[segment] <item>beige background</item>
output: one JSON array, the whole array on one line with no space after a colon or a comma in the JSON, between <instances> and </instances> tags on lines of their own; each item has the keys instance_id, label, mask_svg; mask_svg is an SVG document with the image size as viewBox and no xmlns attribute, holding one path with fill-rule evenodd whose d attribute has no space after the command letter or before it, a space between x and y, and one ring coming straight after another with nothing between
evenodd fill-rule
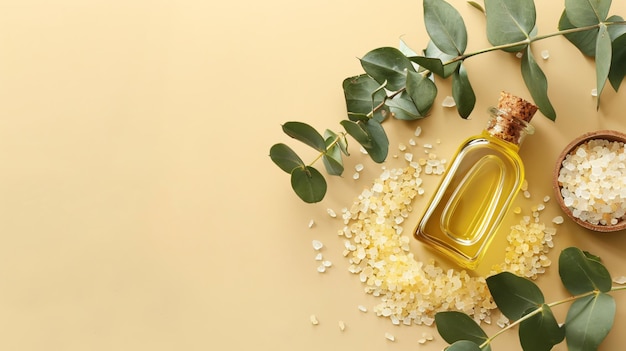
<instances>
[{"instance_id":1,"label":"beige background","mask_svg":"<svg viewBox=\"0 0 626 351\"><path fill-rule=\"evenodd\" d=\"M337 232L342 222L325 214L328 207L341 211L380 174L380 166L369 161L353 146L345 177L330 179L330 193L320 205L304 205L291 192L287 175L272 164L267 154L272 143L287 142L307 156L307 151L281 133L280 124L290 120L306 121L318 128L340 130L339 121L346 118L341 80L361 72L357 58L380 46L398 46L400 36L418 51L427 44L420 1L392 0L387 2L346 0L182 1L24 0L1 3L0 23L0 348L4 350L365 350L438 350L445 344L438 338L426 347L416 343L427 327L394 327L388 320L357 311L359 303L371 308L377 300L365 294L356 277L347 272ZM550 96L559 116L555 124L540 115L533 120L538 132L526 141L522 152L535 202L551 192L550 178L555 158L568 141L586 131L608 128L626 131L624 91L617 94L608 86L599 111L595 109L593 64L562 38L552 38L535 44L535 53L548 48L551 58L538 61L548 77ZM495 102L500 89L528 97L515 59L503 53L490 53L466 62L478 100L473 118L466 121L439 104L450 91L449 82L442 82L432 116L418 123L388 122L392 151L399 142L406 142L417 125L422 125L424 140L442 139L437 154L448 158L462 139L483 129L486 108ZM602 256L613 275L626 274L623 262L626 233L602 235L586 232L568 221L558 228L557 250L573 244ZM461 0L451 1L462 12L470 33L470 51L486 47L483 16ZM614 328L601 350L619 350L626 340L626 295L617 293L618 315ZM539 33L554 32L562 7L562 2L538 1ZM537 281L550 301L564 297L555 267ZM335 264L324 274L317 273L311 239L325 242L324 255ZM408 231L417 223L427 199L419 199L406 226ZM517 347L515 331L497 339L496 346ZM357 182L351 178L353 166L362 161L366 168ZM542 218L547 222L560 212L552 201ZM626 4L614 0L612 13L626 15ZM431 254L412 242L418 257L428 259ZM432 194L436 178L428 178L427 195ZM490 260L496 263L502 252L492 249ZM386 331L396 335L395 344L383 338ZM319 326L309 324L310 314L318 315ZM336 325L339 319L348 325L343 334ZM391 157L386 167L403 166Z\"/></svg>"}]
</instances>

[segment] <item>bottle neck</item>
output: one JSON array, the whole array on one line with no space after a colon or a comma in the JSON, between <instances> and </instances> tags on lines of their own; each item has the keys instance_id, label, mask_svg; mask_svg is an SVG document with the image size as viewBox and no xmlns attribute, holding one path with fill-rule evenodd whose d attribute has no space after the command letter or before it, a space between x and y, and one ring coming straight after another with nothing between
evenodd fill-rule
<instances>
[{"instance_id":1,"label":"bottle neck","mask_svg":"<svg viewBox=\"0 0 626 351\"><path fill-rule=\"evenodd\" d=\"M487 134L519 147L521 146L526 136L534 133L534 128L532 125L525 121L495 108L489 108L490 117L484 130Z\"/></svg>"}]
</instances>

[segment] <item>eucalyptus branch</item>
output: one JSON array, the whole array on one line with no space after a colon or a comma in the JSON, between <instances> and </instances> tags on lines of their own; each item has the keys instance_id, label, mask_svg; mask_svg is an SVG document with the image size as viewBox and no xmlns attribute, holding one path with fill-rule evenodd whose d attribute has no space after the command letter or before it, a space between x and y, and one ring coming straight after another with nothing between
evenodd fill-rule
<instances>
[{"instance_id":1,"label":"eucalyptus branch","mask_svg":"<svg viewBox=\"0 0 626 351\"><path fill-rule=\"evenodd\" d=\"M341 132L335 136L331 143L330 143L326 146L325 150L321 152L317 155L313 161L308 164L309 167L312 166L318 161L339 143L347 134L346 132Z\"/></svg>"}]
</instances>

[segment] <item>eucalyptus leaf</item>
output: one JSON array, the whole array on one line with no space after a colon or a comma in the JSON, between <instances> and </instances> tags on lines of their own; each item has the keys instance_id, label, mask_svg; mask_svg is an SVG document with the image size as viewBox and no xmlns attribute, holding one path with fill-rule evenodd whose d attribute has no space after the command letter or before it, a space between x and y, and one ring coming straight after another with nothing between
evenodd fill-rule
<instances>
[{"instance_id":1,"label":"eucalyptus leaf","mask_svg":"<svg viewBox=\"0 0 626 351\"><path fill-rule=\"evenodd\" d=\"M561 343L564 339L565 335L565 329L560 326L548 305L544 304L541 307L541 312L534 315L522 322L519 327L519 337L523 350L542 351L548 351L552 349L554 345Z\"/></svg>"},{"instance_id":2,"label":"eucalyptus leaf","mask_svg":"<svg viewBox=\"0 0 626 351\"><path fill-rule=\"evenodd\" d=\"M611 39L613 41L620 36L626 33L626 25L624 25L624 19L620 16L614 15L607 18L606 22Z\"/></svg>"},{"instance_id":3,"label":"eucalyptus leaf","mask_svg":"<svg viewBox=\"0 0 626 351\"><path fill-rule=\"evenodd\" d=\"M344 127L344 128L349 135L351 136L360 144L365 148L372 147L372 142L370 137L366 131L362 128L360 122L356 122L348 120L344 120L339 123Z\"/></svg>"},{"instance_id":4,"label":"eucalyptus leaf","mask_svg":"<svg viewBox=\"0 0 626 351\"><path fill-rule=\"evenodd\" d=\"M326 151L322 157L325 168L327 172L331 175L340 175L344 172L343 160L341 154L341 149L338 143L334 137L330 137L326 139Z\"/></svg>"},{"instance_id":5,"label":"eucalyptus leaf","mask_svg":"<svg viewBox=\"0 0 626 351\"><path fill-rule=\"evenodd\" d=\"M445 351L481 351L481 350L480 346L473 342L468 340L460 340L445 348Z\"/></svg>"},{"instance_id":6,"label":"eucalyptus leaf","mask_svg":"<svg viewBox=\"0 0 626 351\"><path fill-rule=\"evenodd\" d=\"M606 20L611 4L611 0L565 0L565 10L570 21L575 27L580 27L596 25Z\"/></svg>"},{"instance_id":7,"label":"eucalyptus leaf","mask_svg":"<svg viewBox=\"0 0 626 351\"><path fill-rule=\"evenodd\" d=\"M599 108L601 94L608 78L609 71L611 67L612 57L612 43L606 24L600 24L599 31L597 35L596 52L595 56L596 66L596 77L597 99L597 108Z\"/></svg>"},{"instance_id":8,"label":"eucalyptus leaf","mask_svg":"<svg viewBox=\"0 0 626 351\"><path fill-rule=\"evenodd\" d=\"M460 64L452 77L452 95L456 104L457 111L462 118L468 118L473 110L476 102L476 97L463 64Z\"/></svg>"},{"instance_id":9,"label":"eucalyptus leaf","mask_svg":"<svg viewBox=\"0 0 626 351\"><path fill-rule=\"evenodd\" d=\"M425 116L431 108L437 95L437 87L435 83L420 73L408 72L406 87L406 92L411 98L420 115L421 116Z\"/></svg>"},{"instance_id":10,"label":"eucalyptus leaf","mask_svg":"<svg viewBox=\"0 0 626 351\"><path fill-rule=\"evenodd\" d=\"M392 47L382 47L368 52L364 57L360 59L361 65L367 74L381 85L386 83L386 88L393 91L399 90L405 86L407 71L415 71L412 62L399 50Z\"/></svg>"},{"instance_id":11,"label":"eucalyptus leaf","mask_svg":"<svg viewBox=\"0 0 626 351\"><path fill-rule=\"evenodd\" d=\"M535 5L533 0L485 0L485 6L487 17L487 35L489 42L495 46L515 43L529 39L532 31L535 27L536 15ZM505 49L505 51L514 52L522 50L527 44Z\"/></svg>"},{"instance_id":12,"label":"eucalyptus leaf","mask_svg":"<svg viewBox=\"0 0 626 351\"><path fill-rule=\"evenodd\" d=\"M387 156L389 143L387 136L381 124L377 120L371 119L366 123L364 124L364 128L368 135L371 141L371 146L367 147L363 145L371 159L378 163L384 162Z\"/></svg>"},{"instance_id":13,"label":"eucalyptus leaf","mask_svg":"<svg viewBox=\"0 0 626 351\"><path fill-rule=\"evenodd\" d=\"M478 10L484 14L486 14L486 12L482 5L474 1L468 1L468 4Z\"/></svg>"},{"instance_id":14,"label":"eucalyptus leaf","mask_svg":"<svg viewBox=\"0 0 626 351\"><path fill-rule=\"evenodd\" d=\"M425 56L429 58L436 58L440 60L443 65L443 74L432 71L436 74L445 78L450 77L455 71L462 61L454 61L458 56L447 54L440 50L431 40L424 51Z\"/></svg>"},{"instance_id":15,"label":"eucalyptus leaf","mask_svg":"<svg viewBox=\"0 0 626 351\"><path fill-rule=\"evenodd\" d=\"M442 62L439 58L433 58L422 56L412 56L408 58L413 62L439 76L444 78L444 66Z\"/></svg>"},{"instance_id":16,"label":"eucalyptus leaf","mask_svg":"<svg viewBox=\"0 0 626 351\"><path fill-rule=\"evenodd\" d=\"M327 190L327 184L325 179L321 173L316 169L310 166L294 168L291 174L291 185L296 194L306 203L315 203L321 201L324 197Z\"/></svg>"},{"instance_id":17,"label":"eucalyptus leaf","mask_svg":"<svg viewBox=\"0 0 626 351\"><path fill-rule=\"evenodd\" d=\"M372 78L366 74L363 74L358 76L347 78L344 80L342 85L348 113L348 117L353 120L359 118L355 116L361 116L365 118L379 105L381 105L386 98L386 93L384 89L380 89L381 85ZM384 120L388 114L388 109L383 107L374 112L373 117L380 121Z\"/></svg>"},{"instance_id":18,"label":"eucalyptus leaf","mask_svg":"<svg viewBox=\"0 0 626 351\"><path fill-rule=\"evenodd\" d=\"M615 91L618 91L621 83L626 76L626 65L623 63L626 62L626 34L623 34L614 40L612 45L613 47L611 67L609 73L608 77L611 84Z\"/></svg>"},{"instance_id":19,"label":"eucalyptus leaf","mask_svg":"<svg viewBox=\"0 0 626 351\"><path fill-rule=\"evenodd\" d=\"M462 17L456 9L448 3L443 0L424 0L423 4L424 12L424 22L428 35L437 47L442 51L450 55L461 55L465 52L467 45L467 31Z\"/></svg>"},{"instance_id":20,"label":"eucalyptus leaf","mask_svg":"<svg viewBox=\"0 0 626 351\"><path fill-rule=\"evenodd\" d=\"M454 344L463 340L469 341L477 345L481 345L488 340L488 336L478 324L470 317L466 314L456 311L443 311L445 312L440 312L435 315L435 321L438 332L444 340L450 344ZM485 351L491 351L490 345L486 345L483 349ZM468 349L460 348L453 350L474 350L470 348ZM466 348L470 346L462 346Z\"/></svg>"},{"instance_id":21,"label":"eucalyptus leaf","mask_svg":"<svg viewBox=\"0 0 626 351\"><path fill-rule=\"evenodd\" d=\"M566 340L569 351L595 351L608 334L613 325L616 309L615 301L612 296L604 293L582 297L571 304L567 314L565 324Z\"/></svg>"},{"instance_id":22,"label":"eucalyptus leaf","mask_svg":"<svg viewBox=\"0 0 626 351\"><path fill-rule=\"evenodd\" d=\"M414 56L418 56L418 53L413 50L404 40L400 39L399 48L400 52L402 52L405 56L410 57Z\"/></svg>"},{"instance_id":23,"label":"eucalyptus leaf","mask_svg":"<svg viewBox=\"0 0 626 351\"><path fill-rule=\"evenodd\" d=\"M603 292L607 292L611 290L612 284L612 280L610 274L603 264L596 260L588 258L580 249L574 247L570 247L563 250L559 257L559 274L562 282L566 289L573 295L578 295L594 291L595 290Z\"/></svg>"},{"instance_id":24,"label":"eucalyptus leaf","mask_svg":"<svg viewBox=\"0 0 626 351\"><path fill-rule=\"evenodd\" d=\"M508 318L512 320L516 320L522 317L527 311L540 308L545 302L544 297L541 291L532 281L518 276L509 272L504 272L491 276L486 279L488 287L496 304L502 313Z\"/></svg>"},{"instance_id":25,"label":"eucalyptus leaf","mask_svg":"<svg viewBox=\"0 0 626 351\"><path fill-rule=\"evenodd\" d=\"M585 55L591 57L595 56L598 28L592 28L592 29L585 31L564 34L564 37L574 45ZM563 11L559 21L558 28L560 30L567 30L571 29L576 28L569 20L567 16L566 11Z\"/></svg>"},{"instance_id":26,"label":"eucalyptus leaf","mask_svg":"<svg viewBox=\"0 0 626 351\"><path fill-rule=\"evenodd\" d=\"M304 163L298 155L287 145L282 143L274 144L270 149L270 157L275 164L280 168L287 173L291 173L293 169L304 166Z\"/></svg>"},{"instance_id":27,"label":"eucalyptus leaf","mask_svg":"<svg viewBox=\"0 0 626 351\"><path fill-rule=\"evenodd\" d=\"M411 97L407 92L403 92L386 101L386 105L388 106L390 111L395 118L401 120L415 120L423 118L423 117L417 109Z\"/></svg>"},{"instance_id":28,"label":"eucalyptus leaf","mask_svg":"<svg viewBox=\"0 0 626 351\"><path fill-rule=\"evenodd\" d=\"M323 152L326 148L324 138L311 126L305 123L301 122L286 122L282 127L283 131L289 136L298 140L310 146L319 151Z\"/></svg>"},{"instance_id":29,"label":"eucalyptus leaf","mask_svg":"<svg viewBox=\"0 0 626 351\"><path fill-rule=\"evenodd\" d=\"M521 60L521 70L524 81L535 103L544 115L548 118L553 121L556 119L556 113L551 103L547 94L548 87L548 83L545 75L537 63L533 56L530 46L528 46Z\"/></svg>"},{"instance_id":30,"label":"eucalyptus leaf","mask_svg":"<svg viewBox=\"0 0 626 351\"><path fill-rule=\"evenodd\" d=\"M337 140L337 144L339 147L342 153L347 156L350 156L348 149L348 143L346 138L344 134L339 135L334 132L331 130L327 129L324 134L327 144L329 138L333 138L333 139Z\"/></svg>"}]
</instances>

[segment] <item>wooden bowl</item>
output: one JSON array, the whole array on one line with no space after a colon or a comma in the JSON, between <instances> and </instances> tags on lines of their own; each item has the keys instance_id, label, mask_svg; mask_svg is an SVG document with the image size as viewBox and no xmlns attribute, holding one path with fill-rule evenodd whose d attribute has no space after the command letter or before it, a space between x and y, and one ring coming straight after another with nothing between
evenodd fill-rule
<instances>
[{"instance_id":1,"label":"wooden bowl","mask_svg":"<svg viewBox=\"0 0 626 351\"><path fill-rule=\"evenodd\" d=\"M567 155L574 152L577 147L593 139L602 139L610 141L618 141L626 144L626 134L612 130L601 130L587 133L575 139L566 146L559 156L554 170L553 179L553 188L555 192L556 198L561 208L569 218L582 227L598 232L612 232L626 229L626 221L622 218L617 224L611 225L594 224L574 216L571 209L565 205L561 191L562 185L558 180L563 162Z\"/></svg>"}]
</instances>

